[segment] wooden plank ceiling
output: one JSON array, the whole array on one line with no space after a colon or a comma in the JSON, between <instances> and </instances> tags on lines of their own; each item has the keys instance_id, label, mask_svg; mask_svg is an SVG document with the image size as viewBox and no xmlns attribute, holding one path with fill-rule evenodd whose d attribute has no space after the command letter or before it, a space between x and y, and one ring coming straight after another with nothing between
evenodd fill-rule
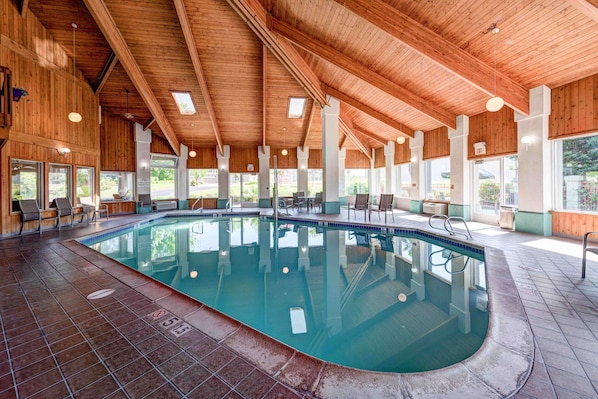
<instances>
[{"instance_id":1,"label":"wooden plank ceiling","mask_svg":"<svg viewBox=\"0 0 598 399\"><path fill-rule=\"evenodd\" d=\"M199 147L268 145L275 148L304 146L321 149L321 107L329 93L341 100L342 130L354 137L345 140L342 133L339 142L347 148L368 151L382 146L385 141L444 126L454 128L456 115L474 115L485 112L485 103L496 91L513 110L528 113L528 90L541 85L555 87L598 73L598 9L594 0L526 0L507 2L500 0L429 0L425 2L398 0L151 0L28 0L22 13L32 12L72 57L73 51L72 23L76 23L76 63L92 88L97 91L103 110L149 127L154 133L166 139L178 154L178 143ZM198 112L194 115L180 115L172 98L171 91L190 92ZM304 118L287 119L288 97L307 97ZM494 23L501 29L497 36L489 32Z\"/></svg>"}]
</instances>

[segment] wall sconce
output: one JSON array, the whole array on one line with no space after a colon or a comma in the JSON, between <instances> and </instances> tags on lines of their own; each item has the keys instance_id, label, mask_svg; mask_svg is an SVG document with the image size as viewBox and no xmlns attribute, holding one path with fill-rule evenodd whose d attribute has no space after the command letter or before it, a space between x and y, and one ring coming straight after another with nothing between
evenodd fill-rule
<instances>
[{"instance_id":1,"label":"wall sconce","mask_svg":"<svg viewBox=\"0 0 598 399\"><path fill-rule=\"evenodd\" d=\"M525 145L525 151L528 151L528 147L532 142L532 138L529 136L523 136L520 141L521 141L521 144Z\"/></svg>"},{"instance_id":2,"label":"wall sconce","mask_svg":"<svg viewBox=\"0 0 598 399\"><path fill-rule=\"evenodd\" d=\"M409 160L413 163L417 162L417 157L415 156L413 157Z\"/></svg>"},{"instance_id":3,"label":"wall sconce","mask_svg":"<svg viewBox=\"0 0 598 399\"><path fill-rule=\"evenodd\" d=\"M69 148L65 147L66 148L58 149L57 148L57 153L61 156L66 158L66 156L72 151Z\"/></svg>"},{"instance_id":4,"label":"wall sconce","mask_svg":"<svg viewBox=\"0 0 598 399\"><path fill-rule=\"evenodd\" d=\"M23 88L18 88L14 87L13 89L12 87L12 94L13 102L18 102L21 98L22 97L29 95L28 94L27 90Z\"/></svg>"},{"instance_id":5,"label":"wall sconce","mask_svg":"<svg viewBox=\"0 0 598 399\"><path fill-rule=\"evenodd\" d=\"M224 164L220 166L220 170L223 171L227 170L226 169L226 164L225 166Z\"/></svg>"},{"instance_id":6,"label":"wall sconce","mask_svg":"<svg viewBox=\"0 0 598 399\"><path fill-rule=\"evenodd\" d=\"M148 167L147 163L143 162L145 163L141 163L141 165L140 165L142 170L143 170L147 169L147 165Z\"/></svg>"}]
</instances>

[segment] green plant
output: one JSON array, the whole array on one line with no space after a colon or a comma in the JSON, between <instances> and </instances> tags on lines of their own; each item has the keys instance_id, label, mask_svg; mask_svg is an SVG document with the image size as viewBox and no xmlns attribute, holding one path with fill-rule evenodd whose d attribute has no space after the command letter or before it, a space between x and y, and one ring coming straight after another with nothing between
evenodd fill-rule
<instances>
[{"instance_id":1,"label":"green plant","mask_svg":"<svg viewBox=\"0 0 598 399\"><path fill-rule=\"evenodd\" d=\"M485 181L480 183L479 190L479 196L481 200L495 202L499 201L500 191L500 187L498 183L489 181Z\"/></svg>"}]
</instances>

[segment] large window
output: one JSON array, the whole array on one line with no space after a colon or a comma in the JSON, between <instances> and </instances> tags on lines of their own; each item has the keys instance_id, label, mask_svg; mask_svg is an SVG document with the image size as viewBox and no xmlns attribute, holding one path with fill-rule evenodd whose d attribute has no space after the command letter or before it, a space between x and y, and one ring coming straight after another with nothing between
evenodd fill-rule
<instances>
[{"instance_id":1,"label":"large window","mask_svg":"<svg viewBox=\"0 0 598 399\"><path fill-rule=\"evenodd\" d=\"M189 198L196 198L203 197L206 198L218 198L218 169L188 169L189 193Z\"/></svg>"},{"instance_id":2,"label":"large window","mask_svg":"<svg viewBox=\"0 0 598 399\"><path fill-rule=\"evenodd\" d=\"M293 193L297 192L297 169L278 169L278 194L280 197L285 196L292 196ZM272 168L270 171L270 180L271 188L273 188L275 181L275 172Z\"/></svg>"},{"instance_id":3,"label":"large window","mask_svg":"<svg viewBox=\"0 0 598 399\"><path fill-rule=\"evenodd\" d=\"M369 177L369 169L345 169L345 195L365 194L369 193L368 183Z\"/></svg>"},{"instance_id":4,"label":"large window","mask_svg":"<svg viewBox=\"0 0 598 399\"><path fill-rule=\"evenodd\" d=\"M426 161L426 199L439 200L450 200L450 157L440 158Z\"/></svg>"},{"instance_id":5,"label":"large window","mask_svg":"<svg viewBox=\"0 0 598 399\"><path fill-rule=\"evenodd\" d=\"M38 162L18 160L13 159L11 165L11 187L12 209L13 212L20 211L18 204L18 200L25 199L36 199L40 207L43 207L42 194L42 164Z\"/></svg>"},{"instance_id":6,"label":"large window","mask_svg":"<svg viewBox=\"0 0 598 399\"><path fill-rule=\"evenodd\" d=\"M48 196L49 194L48 202L51 203L56 198L62 198L66 197L70 198L71 188L71 166L67 165L50 164L48 171Z\"/></svg>"},{"instance_id":7,"label":"large window","mask_svg":"<svg viewBox=\"0 0 598 399\"><path fill-rule=\"evenodd\" d=\"M93 197L94 193L94 168L84 167L76 167L76 191L77 197Z\"/></svg>"},{"instance_id":8,"label":"large window","mask_svg":"<svg viewBox=\"0 0 598 399\"><path fill-rule=\"evenodd\" d=\"M323 173L322 169L308 169L308 194L314 196L318 192L323 192Z\"/></svg>"},{"instance_id":9,"label":"large window","mask_svg":"<svg viewBox=\"0 0 598 399\"><path fill-rule=\"evenodd\" d=\"M598 135L589 136L564 140L555 142L555 149L557 189L556 207L560 209L590 212L598 212Z\"/></svg>"},{"instance_id":10,"label":"large window","mask_svg":"<svg viewBox=\"0 0 598 399\"><path fill-rule=\"evenodd\" d=\"M134 173L130 172L110 172L102 171L100 174L100 196L101 200L112 200L119 196L123 199L132 199L135 197L134 184Z\"/></svg>"},{"instance_id":11,"label":"large window","mask_svg":"<svg viewBox=\"0 0 598 399\"><path fill-rule=\"evenodd\" d=\"M177 158L168 156L160 156L152 155L150 166L151 185L150 189L151 195L153 200L166 199L173 199L177 198L176 192Z\"/></svg>"},{"instance_id":12,"label":"large window","mask_svg":"<svg viewBox=\"0 0 598 399\"><path fill-rule=\"evenodd\" d=\"M386 187L386 168L384 167L375 169L374 181L375 187L372 188L373 194L377 195L385 193L390 193L389 187Z\"/></svg>"},{"instance_id":13,"label":"large window","mask_svg":"<svg viewBox=\"0 0 598 399\"><path fill-rule=\"evenodd\" d=\"M410 162L405 164L398 165L396 166L397 192L397 196L409 198L411 195L411 166Z\"/></svg>"}]
</instances>

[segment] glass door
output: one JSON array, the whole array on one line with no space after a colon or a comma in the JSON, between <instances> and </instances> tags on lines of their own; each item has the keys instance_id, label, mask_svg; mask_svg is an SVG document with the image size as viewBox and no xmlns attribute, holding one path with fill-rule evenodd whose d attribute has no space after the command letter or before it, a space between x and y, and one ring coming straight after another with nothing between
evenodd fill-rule
<instances>
[{"instance_id":1,"label":"glass door","mask_svg":"<svg viewBox=\"0 0 598 399\"><path fill-rule=\"evenodd\" d=\"M258 197L258 175L249 173L231 173L229 181L230 194L232 201L232 207L257 207Z\"/></svg>"},{"instance_id":2,"label":"glass door","mask_svg":"<svg viewBox=\"0 0 598 399\"><path fill-rule=\"evenodd\" d=\"M483 223L494 224L499 224L500 205L513 206L517 206L518 202L518 169L517 156L508 156L506 157L475 161L473 167L473 188L472 211L472 219Z\"/></svg>"}]
</instances>

